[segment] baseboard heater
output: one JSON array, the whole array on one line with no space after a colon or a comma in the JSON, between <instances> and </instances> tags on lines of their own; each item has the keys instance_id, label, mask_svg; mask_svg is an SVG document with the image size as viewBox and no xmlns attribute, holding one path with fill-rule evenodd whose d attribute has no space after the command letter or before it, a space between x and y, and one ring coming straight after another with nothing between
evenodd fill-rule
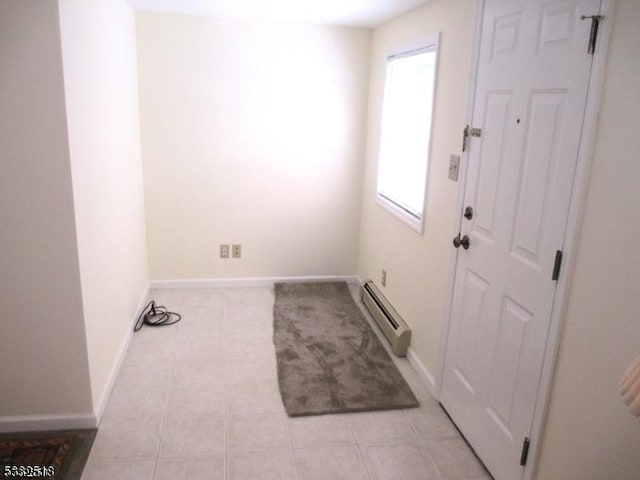
<instances>
[{"instance_id":1,"label":"baseboard heater","mask_svg":"<svg viewBox=\"0 0 640 480\"><path fill-rule=\"evenodd\" d=\"M364 283L361 288L361 300L391 344L392 350L396 356L402 357L406 357L411 335L411 330L396 311L378 289L373 282L369 280Z\"/></svg>"}]
</instances>

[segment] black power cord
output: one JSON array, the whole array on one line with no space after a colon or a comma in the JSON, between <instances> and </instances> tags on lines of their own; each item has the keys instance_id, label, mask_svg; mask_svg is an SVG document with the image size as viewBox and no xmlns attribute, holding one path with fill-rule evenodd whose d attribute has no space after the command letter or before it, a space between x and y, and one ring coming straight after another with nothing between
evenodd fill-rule
<instances>
[{"instance_id":1,"label":"black power cord","mask_svg":"<svg viewBox=\"0 0 640 480\"><path fill-rule=\"evenodd\" d=\"M170 312L163 306L157 306L155 301L151 300L145 307L138 317L134 328L134 332L139 331L144 325L155 327L172 325L181 320L181 315L174 312Z\"/></svg>"}]
</instances>

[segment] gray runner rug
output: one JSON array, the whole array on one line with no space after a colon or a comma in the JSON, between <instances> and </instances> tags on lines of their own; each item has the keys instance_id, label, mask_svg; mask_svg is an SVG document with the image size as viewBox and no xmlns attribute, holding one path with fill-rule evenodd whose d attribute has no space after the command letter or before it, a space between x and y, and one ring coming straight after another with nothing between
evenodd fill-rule
<instances>
[{"instance_id":1,"label":"gray runner rug","mask_svg":"<svg viewBox=\"0 0 640 480\"><path fill-rule=\"evenodd\" d=\"M274 321L274 341L277 358L279 388L288 416L295 416L416 407L419 403L354 300L346 283L276 283L275 288Z\"/></svg>"}]
</instances>

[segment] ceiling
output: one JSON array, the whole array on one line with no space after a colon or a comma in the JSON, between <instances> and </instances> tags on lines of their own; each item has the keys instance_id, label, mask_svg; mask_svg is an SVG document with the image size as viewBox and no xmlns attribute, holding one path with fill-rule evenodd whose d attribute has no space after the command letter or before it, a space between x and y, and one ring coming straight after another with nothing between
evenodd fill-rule
<instances>
[{"instance_id":1,"label":"ceiling","mask_svg":"<svg viewBox=\"0 0 640 480\"><path fill-rule=\"evenodd\" d=\"M392 18L427 2L429 0L125 0L135 11L146 11L227 18L236 18L304 22L371 28L379 25Z\"/></svg>"}]
</instances>

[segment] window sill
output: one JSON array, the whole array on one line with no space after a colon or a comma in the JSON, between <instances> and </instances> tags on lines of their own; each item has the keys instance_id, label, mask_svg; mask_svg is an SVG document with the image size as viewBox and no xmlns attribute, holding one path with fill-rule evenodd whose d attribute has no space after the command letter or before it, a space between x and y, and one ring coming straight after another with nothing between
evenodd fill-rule
<instances>
[{"instance_id":1,"label":"window sill","mask_svg":"<svg viewBox=\"0 0 640 480\"><path fill-rule=\"evenodd\" d=\"M392 215L404 223L420 235L422 235L424 226L423 215L421 218L417 218L379 194L376 194L376 203Z\"/></svg>"}]
</instances>

